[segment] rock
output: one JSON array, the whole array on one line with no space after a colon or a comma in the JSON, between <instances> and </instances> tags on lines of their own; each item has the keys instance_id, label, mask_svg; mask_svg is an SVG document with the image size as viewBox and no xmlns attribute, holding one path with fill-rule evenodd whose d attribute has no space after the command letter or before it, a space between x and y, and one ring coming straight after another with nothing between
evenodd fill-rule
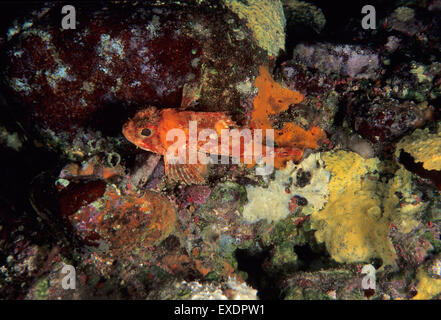
<instances>
[{"instance_id":1,"label":"rock","mask_svg":"<svg viewBox=\"0 0 441 320\"><path fill-rule=\"evenodd\" d=\"M228 110L233 112L237 109L240 96L234 85L257 73L256 65L262 65L267 58L262 50L257 48L250 32L231 11L204 2L196 7L173 5L136 4L110 5L106 8L87 9L82 16L81 32L59 29L59 7L54 4L42 18L33 17L9 37L5 48L9 61L5 68L8 83L16 98L26 106L26 113L34 124L41 128L72 132L81 127L89 126L100 129L120 127L132 111L148 103L163 107L180 107L184 88L202 88L197 101L200 109L208 111Z\"/></svg>"}]
</instances>

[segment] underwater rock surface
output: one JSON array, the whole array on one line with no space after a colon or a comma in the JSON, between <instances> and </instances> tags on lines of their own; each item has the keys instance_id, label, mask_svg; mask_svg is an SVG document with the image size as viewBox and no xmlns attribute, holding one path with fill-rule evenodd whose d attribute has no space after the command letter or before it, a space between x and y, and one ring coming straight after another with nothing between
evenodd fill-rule
<instances>
[{"instance_id":1,"label":"underwater rock surface","mask_svg":"<svg viewBox=\"0 0 441 320\"><path fill-rule=\"evenodd\" d=\"M76 29L61 29L60 3L37 3L32 5L0 4L0 33L1 60L0 123L0 296L4 299L174 299L205 300L306 299L441 299L441 1L372 1L377 10L376 29L361 28L361 4L354 0L343 10L332 2L299 0L199 0L167 1L108 1L76 5ZM169 129L180 129L185 156L196 149L198 162L206 152L191 145L195 137L198 147L210 139L211 146L221 148L224 129L241 146L238 155L232 158L218 151L207 163L170 163L165 149L177 141L165 139ZM76 290L63 290L64 267L76 268ZM144 115L128 140L122 129L138 113ZM245 163L245 145L267 151ZM366 270L375 270L375 289L365 287L363 280ZM204 169L204 179L196 184L184 177ZM202 132L182 123L183 115L208 131ZM274 159L266 176L257 172Z\"/></svg>"},{"instance_id":2,"label":"underwater rock surface","mask_svg":"<svg viewBox=\"0 0 441 320\"><path fill-rule=\"evenodd\" d=\"M250 80L257 70L256 66L266 62L266 55L256 44L250 30L231 12L218 5L205 4L197 6L126 4L122 6L115 5L93 11L82 8L76 9L85 14L82 18L81 32L58 28L56 7L48 9L43 17L32 16L8 38L5 54L9 61L6 67L6 74L10 88L26 107L33 122L42 128L58 131L62 130L71 131L87 125L103 126L106 119L118 125L112 117L125 118L128 106L143 106L147 103L162 107L180 107L183 93L189 99L195 99L206 111L231 110L237 105L241 96L235 86Z\"/></svg>"}]
</instances>

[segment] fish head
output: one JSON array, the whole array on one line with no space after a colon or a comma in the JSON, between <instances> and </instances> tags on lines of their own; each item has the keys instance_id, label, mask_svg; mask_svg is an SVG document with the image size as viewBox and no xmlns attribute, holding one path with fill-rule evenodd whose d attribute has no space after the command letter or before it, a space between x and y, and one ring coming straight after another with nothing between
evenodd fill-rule
<instances>
[{"instance_id":1,"label":"fish head","mask_svg":"<svg viewBox=\"0 0 441 320\"><path fill-rule=\"evenodd\" d=\"M162 144L159 129L161 118L160 111L154 107L149 107L136 113L134 117L128 120L123 126L123 134L127 140L144 150L160 154L164 154L165 150Z\"/></svg>"}]
</instances>

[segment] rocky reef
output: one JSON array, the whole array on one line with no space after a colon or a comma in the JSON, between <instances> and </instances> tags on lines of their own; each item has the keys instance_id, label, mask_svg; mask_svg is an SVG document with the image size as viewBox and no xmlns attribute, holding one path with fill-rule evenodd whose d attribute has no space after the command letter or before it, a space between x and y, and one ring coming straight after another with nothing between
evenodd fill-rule
<instances>
[{"instance_id":1,"label":"rocky reef","mask_svg":"<svg viewBox=\"0 0 441 320\"><path fill-rule=\"evenodd\" d=\"M6 4L1 25L0 157L0 298L4 299L88 299L291 300L304 299L349 300L440 299L441 291L441 1L371 1L377 12L375 29L362 29L361 3L354 1L344 10L338 10L327 1L287 0L186 0L182 1L113 1L76 4L76 29L62 29L61 3L33 3L24 9L17 4ZM186 157L195 150L197 160L205 153L202 144L218 151L205 163L173 163L168 160L168 128L182 131ZM239 132L243 144L235 161L220 147L223 130ZM244 148L252 145L252 150L266 150L264 156L245 163ZM189 119L210 133L197 131L194 146L192 132L182 119ZM73 267L75 288L66 288L66 267ZM122 130L136 116L138 126L130 138ZM366 269L375 271L375 287L365 285ZM272 158L273 162L266 174L257 173ZM194 183L184 177L200 175L204 177Z\"/></svg>"}]
</instances>

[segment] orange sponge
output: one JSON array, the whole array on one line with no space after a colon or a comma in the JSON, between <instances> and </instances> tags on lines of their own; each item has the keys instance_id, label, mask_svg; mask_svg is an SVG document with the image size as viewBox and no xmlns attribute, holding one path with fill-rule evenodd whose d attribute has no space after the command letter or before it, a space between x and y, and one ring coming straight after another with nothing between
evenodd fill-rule
<instances>
[{"instance_id":1,"label":"orange sponge","mask_svg":"<svg viewBox=\"0 0 441 320\"><path fill-rule=\"evenodd\" d=\"M260 75L255 79L255 85L259 90L257 97L254 100L254 109L251 116L251 127L258 129L272 129L270 116L275 115L287 110L291 104L296 104L301 102L305 97L299 92L284 88L280 84L273 80L270 73L267 68L263 66L259 68ZM275 164L275 168L283 168L288 160L298 161L302 158L303 152L306 148L314 149L318 149L318 142L326 137L325 131L318 127L311 127L308 131L292 123L286 123L281 130L275 130L274 134L275 146L280 147L297 149L301 152L294 153L290 156L276 159Z\"/></svg>"}]
</instances>

